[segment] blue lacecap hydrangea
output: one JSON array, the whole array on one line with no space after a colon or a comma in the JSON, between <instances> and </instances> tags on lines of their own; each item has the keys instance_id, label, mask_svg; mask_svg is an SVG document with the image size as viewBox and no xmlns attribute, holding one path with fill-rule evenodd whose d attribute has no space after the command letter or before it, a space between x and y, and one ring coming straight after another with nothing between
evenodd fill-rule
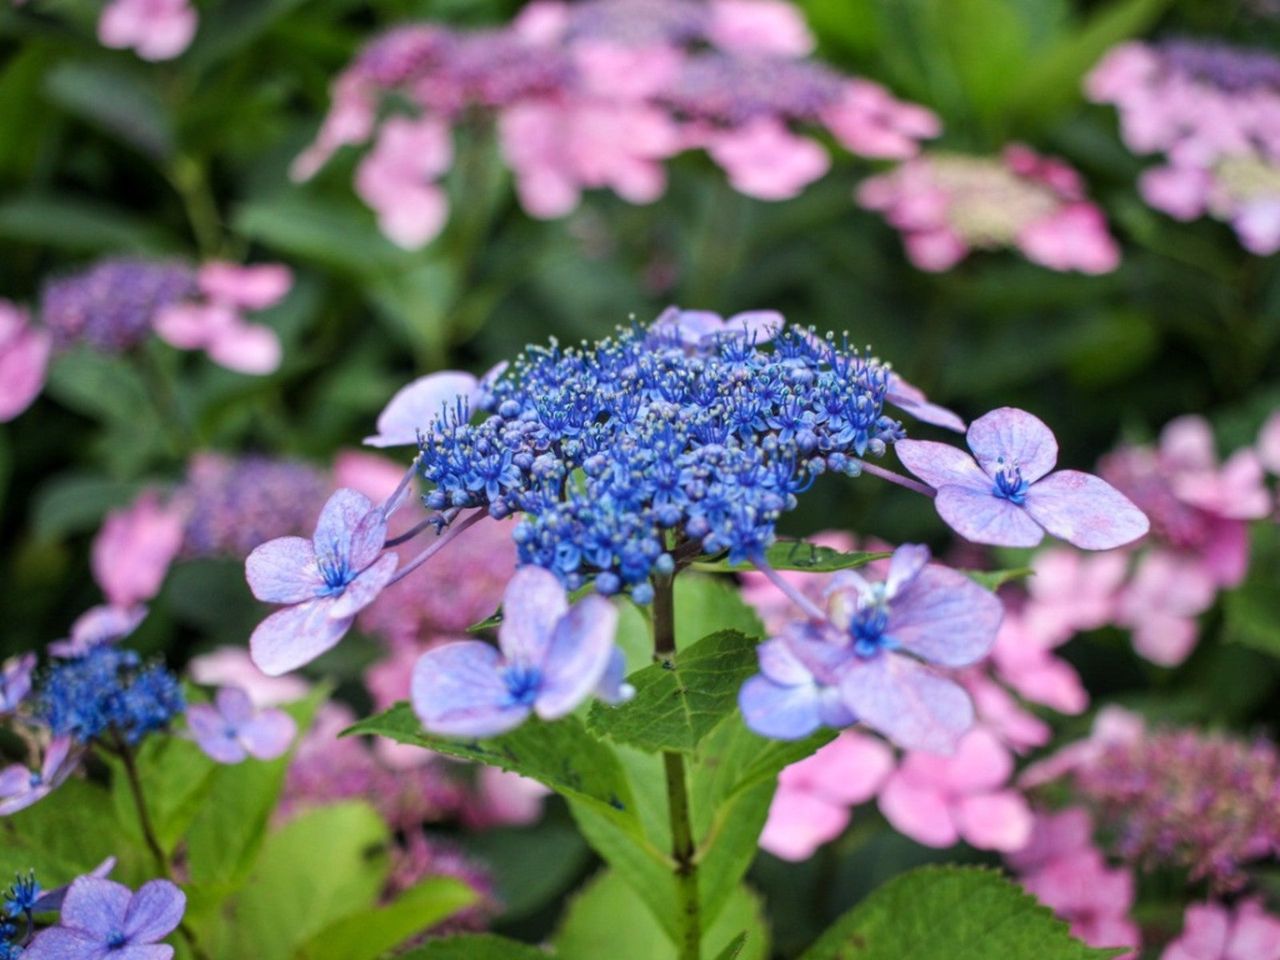
<instances>
[{"instance_id":1,"label":"blue lacecap hydrangea","mask_svg":"<svg viewBox=\"0 0 1280 960\"><path fill-rule=\"evenodd\" d=\"M531 347L480 397L481 420L460 402L425 426L420 442L420 473L434 487L424 498L429 509L484 508L496 518L523 513L514 534L522 562L552 569L571 590L594 576L597 590L608 595L627 588L640 603L651 597L650 575L671 572L679 556L726 554L733 563L756 556L774 541L777 521L819 474L829 470L857 475L861 456L878 455L903 434L901 424L882 412L892 375L888 367L837 338L820 338L809 330L788 326L766 346L741 333L709 337L693 348L674 331L633 327L603 341L578 347Z\"/></svg>"},{"instance_id":2,"label":"blue lacecap hydrangea","mask_svg":"<svg viewBox=\"0 0 1280 960\"><path fill-rule=\"evenodd\" d=\"M56 735L70 735L82 744L112 731L130 744L136 743L148 733L166 727L173 718L185 710L184 694L177 677L161 664L144 664L136 652L101 644L79 658L63 662L50 669L37 700L37 716Z\"/></svg>"}]
</instances>

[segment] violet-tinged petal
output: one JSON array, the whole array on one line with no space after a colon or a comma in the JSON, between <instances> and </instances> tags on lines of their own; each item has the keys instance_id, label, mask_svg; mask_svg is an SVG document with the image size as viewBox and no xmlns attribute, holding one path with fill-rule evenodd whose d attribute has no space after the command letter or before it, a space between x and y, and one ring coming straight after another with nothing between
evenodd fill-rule
<instances>
[{"instance_id":1,"label":"violet-tinged petal","mask_svg":"<svg viewBox=\"0 0 1280 960\"><path fill-rule=\"evenodd\" d=\"M250 638L250 650L254 662L267 676L277 676L291 671L315 659L336 645L350 628L353 618L335 619L329 615L334 602L328 598L310 601L278 611L265 619L254 631Z\"/></svg>"},{"instance_id":2,"label":"violet-tinged petal","mask_svg":"<svg viewBox=\"0 0 1280 960\"><path fill-rule=\"evenodd\" d=\"M1101 550L1114 548L1133 542L1149 531L1149 520L1127 497L1098 477L1074 470L1061 470L1033 485L1027 494L1025 506L1027 513L1052 534L1082 549Z\"/></svg>"},{"instance_id":3,"label":"violet-tinged petal","mask_svg":"<svg viewBox=\"0 0 1280 960\"><path fill-rule=\"evenodd\" d=\"M94 935L60 927L53 927L38 932L30 945L26 947L21 955L26 960L113 960L115 955L109 954L102 941Z\"/></svg>"},{"instance_id":4,"label":"violet-tinged petal","mask_svg":"<svg viewBox=\"0 0 1280 960\"><path fill-rule=\"evenodd\" d=\"M770 639L758 645L757 652L761 673L766 678L780 685L791 686L814 683L812 674L802 661L798 659L787 643L781 639Z\"/></svg>"},{"instance_id":5,"label":"violet-tinged petal","mask_svg":"<svg viewBox=\"0 0 1280 960\"><path fill-rule=\"evenodd\" d=\"M543 663L541 685L533 706L537 715L546 720L558 719L573 711L599 684L612 659L618 614L616 608L602 596L592 594L578 602L559 621L548 645Z\"/></svg>"},{"instance_id":6,"label":"violet-tinged petal","mask_svg":"<svg viewBox=\"0 0 1280 960\"><path fill-rule=\"evenodd\" d=\"M990 493L993 481L982 470L971 456L964 451L943 443L904 439L894 443L894 449L903 465L913 474L933 487L940 489L945 486L956 486Z\"/></svg>"},{"instance_id":7,"label":"violet-tinged petal","mask_svg":"<svg viewBox=\"0 0 1280 960\"><path fill-rule=\"evenodd\" d=\"M739 704L746 726L757 734L775 739L792 740L804 738L822 726L819 689L815 684L784 686L775 683L762 676L755 676L745 682L739 692Z\"/></svg>"},{"instance_id":8,"label":"violet-tinged petal","mask_svg":"<svg viewBox=\"0 0 1280 960\"><path fill-rule=\"evenodd\" d=\"M957 739L974 723L973 706L968 696L958 684L934 673L927 667L907 657L887 653L856 662L847 669L840 683L840 690L847 705L863 722L904 749L929 751L946 754L954 751Z\"/></svg>"},{"instance_id":9,"label":"violet-tinged petal","mask_svg":"<svg viewBox=\"0 0 1280 960\"><path fill-rule=\"evenodd\" d=\"M33 905L33 913L55 912L60 911L70 884L43 892ZM87 876L98 878L106 878L114 869L117 862L115 856L109 856L90 872Z\"/></svg>"},{"instance_id":10,"label":"violet-tinged petal","mask_svg":"<svg viewBox=\"0 0 1280 960\"><path fill-rule=\"evenodd\" d=\"M203 752L216 762L224 764L238 764L246 758L246 751L229 727L227 720L210 704L191 704L187 710L187 721L192 737Z\"/></svg>"},{"instance_id":11,"label":"violet-tinged petal","mask_svg":"<svg viewBox=\"0 0 1280 960\"><path fill-rule=\"evenodd\" d=\"M131 945L105 955L102 960L172 960L175 954L173 947L161 944L149 944L145 945Z\"/></svg>"},{"instance_id":12,"label":"violet-tinged petal","mask_svg":"<svg viewBox=\"0 0 1280 960\"><path fill-rule=\"evenodd\" d=\"M472 737L490 737L509 731L524 721L531 711L528 704L514 702L503 675L506 664L498 651L488 644L478 641L458 641L425 652L414 667L411 688L411 699L414 710L428 732L449 736Z\"/></svg>"},{"instance_id":13,"label":"violet-tinged petal","mask_svg":"<svg viewBox=\"0 0 1280 960\"><path fill-rule=\"evenodd\" d=\"M238 687L228 686L219 689L215 695L214 701L218 712L233 725L237 727L253 719L255 712L253 702L246 691Z\"/></svg>"},{"instance_id":14,"label":"violet-tinged petal","mask_svg":"<svg viewBox=\"0 0 1280 960\"><path fill-rule=\"evenodd\" d=\"M984 657L993 648L1003 615L1003 605L996 596L959 572L935 565L929 565L894 598L885 630L906 650L925 660L951 667L966 666Z\"/></svg>"},{"instance_id":15,"label":"violet-tinged petal","mask_svg":"<svg viewBox=\"0 0 1280 960\"><path fill-rule=\"evenodd\" d=\"M0 770L0 800L6 800L29 791L32 772L23 764L12 764Z\"/></svg>"},{"instance_id":16,"label":"violet-tinged petal","mask_svg":"<svg viewBox=\"0 0 1280 960\"><path fill-rule=\"evenodd\" d=\"M61 657L78 657L101 644L114 642L132 633L147 616L147 608L141 604L128 607L119 607L112 605L102 605L92 608L79 616L72 625L69 641L49 644L49 652Z\"/></svg>"},{"instance_id":17,"label":"violet-tinged petal","mask_svg":"<svg viewBox=\"0 0 1280 960\"><path fill-rule=\"evenodd\" d=\"M557 623L569 608L564 588L556 576L542 567L530 565L518 569L505 589L502 606L503 619L498 631L499 643L504 654L513 661L529 666L541 666Z\"/></svg>"},{"instance_id":18,"label":"violet-tinged petal","mask_svg":"<svg viewBox=\"0 0 1280 960\"><path fill-rule=\"evenodd\" d=\"M786 323L782 313L770 310L755 310L735 314L724 321L724 327L726 332L743 334L748 341L760 345L767 343L777 336Z\"/></svg>"},{"instance_id":19,"label":"violet-tinged petal","mask_svg":"<svg viewBox=\"0 0 1280 960\"><path fill-rule=\"evenodd\" d=\"M351 571L362 571L376 561L383 550L387 536L387 514L380 508L375 508L371 506L370 510L357 523L352 532L350 553L347 557Z\"/></svg>"},{"instance_id":20,"label":"violet-tinged petal","mask_svg":"<svg viewBox=\"0 0 1280 960\"><path fill-rule=\"evenodd\" d=\"M616 705L630 700L635 694L635 688L625 682L626 672L626 659L621 649L615 646L611 654L608 665L595 690L595 697L610 705Z\"/></svg>"},{"instance_id":21,"label":"violet-tinged petal","mask_svg":"<svg viewBox=\"0 0 1280 960\"><path fill-rule=\"evenodd\" d=\"M927 546L916 544L904 544L895 549L891 557L889 569L885 582L885 590L889 597L894 597L910 585L913 581L926 566L930 558L930 552Z\"/></svg>"},{"instance_id":22,"label":"violet-tinged petal","mask_svg":"<svg viewBox=\"0 0 1280 960\"><path fill-rule=\"evenodd\" d=\"M392 398L377 419L377 434L365 438L364 444L377 447L416 445L419 431L426 432L437 417L446 409L452 410L460 397L470 405L477 387L477 378L465 372L444 371L419 378L399 390Z\"/></svg>"},{"instance_id":23,"label":"violet-tinged petal","mask_svg":"<svg viewBox=\"0 0 1280 960\"><path fill-rule=\"evenodd\" d=\"M964 433L967 429L964 420L951 410L928 400L925 393L896 374L891 378L885 398L886 402L899 408L919 421L960 433Z\"/></svg>"},{"instance_id":24,"label":"violet-tinged petal","mask_svg":"<svg viewBox=\"0 0 1280 960\"><path fill-rule=\"evenodd\" d=\"M329 567L336 570L345 570L353 574L372 561L372 556L366 557L372 532L366 519L374 509L373 503L360 492L344 488L334 492L327 501L319 517L313 538L316 558L322 569ZM381 549L383 543L379 542L376 549ZM359 563L356 559L363 559L365 563Z\"/></svg>"},{"instance_id":25,"label":"violet-tinged petal","mask_svg":"<svg viewBox=\"0 0 1280 960\"><path fill-rule=\"evenodd\" d=\"M33 675L37 661L35 653L27 653L4 664L0 672L0 716L9 713L17 709L31 691Z\"/></svg>"},{"instance_id":26,"label":"violet-tinged petal","mask_svg":"<svg viewBox=\"0 0 1280 960\"><path fill-rule=\"evenodd\" d=\"M982 469L993 478L1004 466L1020 469L1022 479L1028 483L1033 483L1051 471L1057 462L1058 444L1051 430L1040 419L1025 411L1014 408L1006 407L991 411L973 422L967 431L967 442Z\"/></svg>"},{"instance_id":27,"label":"violet-tinged petal","mask_svg":"<svg viewBox=\"0 0 1280 960\"><path fill-rule=\"evenodd\" d=\"M398 556L390 551L366 569L349 584L341 595L335 598L329 613L330 617L336 619L350 618L373 602L388 584L395 574L399 561Z\"/></svg>"},{"instance_id":28,"label":"violet-tinged petal","mask_svg":"<svg viewBox=\"0 0 1280 960\"><path fill-rule=\"evenodd\" d=\"M122 932L124 922L133 894L128 887L110 880L91 877L81 877L74 881L68 889L61 912L60 922L64 926L95 935L104 943L113 935Z\"/></svg>"},{"instance_id":29,"label":"violet-tinged petal","mask_svg":"<svg viewBox=\"0 0 1280 960\"><path fill-rule=\"evenodd\" d=\"M324 580L319 570L313 544L310 540L300 537L282 537L262 543L250 553L245 562L246 579L254 596L261 601L282 604L299 603L317 597L325 587Z\"/></svg>"},{"instance_id":30,"label":"violet-tinged petal","mask_svg":"<svg viewBox=\"0 0 1280 960\"><path fill-rule=\"evenodd\" d=\"M53 786L59 785L66 779L74 765L74 761L69 762L73 741L71 735L61 735L53 738L47 747L41 771L41 775L46 784Z\"/></svg>"},{"instance_id":31,"label":"violet-tinged petal","mask_svg":"<svg viewBox=\"0 0 1280 960\"><path fill-rule=\"evenodd\" d=\"M939 489L935 502L936 511L953 530L975 543L1012 547L1033 547L1043 539L1042 527L1032 519L1023 508L1006 499L995 496L991 491L983 491L955 486L948 486Z\"/></svg>"},{"instance_id":32,"label":"violet-tinged petal","mask_svg":"<svg viewBox=\"0 0 1280 960\"><path fill-rule=\"evenodd\" d=\"M186 908L186 895L171 881L157 879L146 883L133 895L124 919L123 932L131 941L143 943L161 940L175 929L180 923Z\"/></svg>"},{"instance_id":33,"label":"violet-tinged petal","mask_svg":"<svg viewBox=\"0 0 1280 960\"><path fill-rule=\"evenodd\" d=\"M239 740L248 753L256 759L266 761L275 759L287 752L292 743L297 731L296 723L290 715L279 709L267 709L244 725L240 730Z\"/></svg>"}]
</instances>

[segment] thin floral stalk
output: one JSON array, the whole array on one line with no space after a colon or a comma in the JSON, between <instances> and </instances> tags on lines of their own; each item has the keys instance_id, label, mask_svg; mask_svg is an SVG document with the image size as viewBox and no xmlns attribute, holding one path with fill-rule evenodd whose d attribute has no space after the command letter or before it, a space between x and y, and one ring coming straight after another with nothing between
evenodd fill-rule
<instances>
[{"instance_id":1,"label":"thin floral stalk","mask_svg":"<svg viewBox=\"0 0 1280 960\"><path fill-rule=\"evenodd\" d=\"M678 936L676 945L678 960L701 960L701 942L702 934L695 844L692 827L684 758L679 752L669 751L663 754L667 794L676 890ZM675 653L675 630L673 577L656 578L653 605L654 654L659 659Z\"/></svg>"},{"instance_id":2,"label":"thin floral stalk","mask_svg":"<svg viewBox=\"0 0 1280 960\"><path fill-rule=\"evenodd\" d=\"M431 544L399 569L393 577L387 582L388 587L400 581L432 557L441 549L468 528L488 514L485 510L479 509L458 522L443 533Z\"/></svg>"},{"instance_id":3,"label":"thin floral stalk","mask_svg":"<svg viewBox=\"0 0 1280 960\"><path fill-rule=\"evenodd\" d=\"M928 485L906 477L872 463L862 460L857 461L863 472L880 478L931 498L936 497L936 490Z\"/></svg>"},{"instance_id":4,"label":"thin floral stalk","mask_svg":"<svg viewBox=\"0 0 1280 960\"><path fill-rule=\"evenodd\" d=\"M391 548L411 540L430 526L441 526L449 523L461 511L453 509L442 513L434 514L421 521L404 533L385 541L384 547Z\"/></svg>"},{"instance_id":5,"label":"thin floral stalk","mask_svg":"<svg viewBox=\"0 0 1280 960\"><path fill-rule=\"evenodd\" d=\"M798 590L768 564L762 553L761 554L752 558L752 564L776 587L811 618L817 620L826 620L826 613L811 600Z\"/></svg>"}]
</instances>

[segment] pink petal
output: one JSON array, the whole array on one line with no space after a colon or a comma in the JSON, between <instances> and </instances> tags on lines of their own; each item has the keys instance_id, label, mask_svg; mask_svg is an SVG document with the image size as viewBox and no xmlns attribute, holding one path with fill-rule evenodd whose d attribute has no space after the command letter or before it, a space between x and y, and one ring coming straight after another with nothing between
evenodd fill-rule
<instances>
[{"instance_id":1,"label":"pink petal","mask_svg":"<svg viewBox=\"0 0 1280 960\"><path fill-rule=\"evenodd\" d=\"M1027 494L1025 506L1028 513L1050 533L1083 549L1109 549L1130 543L1145 535L1149 529L1148 519L1127 497L1098 477L1077 471L1061 470L1034 484Z\"/></svg>"},{"instance_id":2,"label":"pink petal","mask_svg":"<svg viewBox=\"0 0 1280 960\"><path fill-rule=\"evenodd\" d=\"M878 801L879 810L897 831L925 845L942 848L954 845L960 839L945 796L937 790L912 784L908 779L900 775L892 775L881 789Z\"/></svg>"},{"instance_id":3,"label":"pink petal","mask_svg":"<svg viewBox=\"0 0 1280 960\"><path fill-rule=\"evenodd\" d=\"M546 650L543 664L542 685L534 705L537 715L546 720L557 719L573 711L599 684L615 653L614 638L616 632L618 613L612 603L597 594L580 599L557 623Z\"/></svg>"},{"instance_id":4,"label":"pink petal","mask_svg":"<svg viewBox=\"0 0 1280 960\"><path fill-rule=\"evenodd\" d=\"M261 310L274 305L285 297L293 284L292 270L282 264L262 264L245 266L225 261L213 261L203 265L198 272L198 283L202 291L212 300L224 303L231 307L252 310Z\"/></svg>"},{"instance_id":5,"label":"pink petal","mask_svg":"<svg viewBox=\"0 0 1280 960\"><path fill-rule=\"evenodd\" d=\"M317 597L324 587L312 541L301 537L284 537L262 543L251 552L245 563L246 579L254 596L261 601L282 604L297 603Z\"/></svg>"},{"instance_id":6,"label":"pink petal","mask_svg":"<svg viewBox=\"0 0 1280 960\"><path fill-rule=\"evenodd\" d=\"M916 268L929 272L943 272L954 266L968 254L969 246L961 236L947 228L908 232L904 238L904 246L908 258Z\"/></svg>"},{"instance_id":7,"label":"pink petal","mask_svg":"<svg viewBox=\"0 0 1280 960\"><path fill-rule=\"evenodd\" d=\"M1223 960L1280 960L1280 919L1264 911L1259 900L1250 898L1238 906L1233 930Z\"/></svg>"},{"instance_id":8,"label":"pink petal","mask_svg":"<svg viewBox=\"0 0 1280 960\"><path fill-rule=\"evenodd\" d=\"M557 624L569 609L565 590L556 576L544 568L530 565L519 568L509 582L503 597L503 619L498 632L500 647L509 660L529 666L542 667Z\"/></svg>"},{"instance_id":9,"label":"pink petal","mask_svg":"<svg viewBox=\"0 0 1280 960\"><path fill-rule=\"evenodd\" d=\"M474 737L494 736L513 729L525 720L531 711L527 705L513 704L502 674L505 664L499 652L490 645L477 641L460 641L433 648L420 658L413 671L411 699L416 714L429 732L447 736Z\"/></svg>"},{"instance_id":10,"label":"pink petal","mask_svg":"<svg viewBox=\"0 0 1280 960\"><path fill-rule=\"evenodd\" d=\"M418 432L427 432L436 418L445 410L453 411L461 399L464 409L473 405L477 384L475 377L469 374L453 371L444 371L419 378L398 391L377 418L377 435L365 438L364 444L377 447L416 445Z\"/></svg>"},{"instance_id":11,"label":"pink petal","mask_svg":"<svg viewBox=\"0 0 1280 960\"><path fill-rule=\"evenodd\" d=\"M894 449L903 465L913 474L930 485L939 489L945 486L959 486L990 494L994 484L969 454L950 445L936 442L904 439L894 443Z\"/></svg>"},{"instance_id":12,"label":"pink petal","mask_svg":"<svg viewBox=\"0 0 1280 960\"><path fill-rule=\"evenodd\" d=\"M848 808L803 791L781 787L775 794L759 842L761 848L782 859L797 862L810 859L819 847L841 835L848 824L851 816Z\"/></svg>"},{"instance_id":13,"label":"pink petal","mask_svg":"<svg viewBox=\"0 0 1280 960\"><path fill-rule=\"evenodd\" d=\"M895 374L892 378L885 398L887 402L899 408L918 420L963 434L967 428L963 420L952 411L937 404L931 403L922 391Z\"/></svg>"},{"instance_id":14,"label":"pink petal","mask_svg":"<svg viewBox=\"0 0 1280 960\"><path fill-rule=\"evenodd\" d=\"M333 601L328 599L313 600L283 609L266 618L254 631L250 638L250 649L255 665L269 676L277 676L291 671L312 661L336 645L350 628L353 618L335 619L330 616Z\"/></svg>"},{"instance_id":15,"label":"pink petal","mask_svg":"<svg viewBox=\"0 0 1280 960\"><path fill-rule=\"evenodd\" d=\"M967 433L967 442L980 466L992 478L1003 468L1017 468L1026 483L1033 483L1050 472L1056 464L1058 453L1057 442L1051 430L1037 417L1020 409L1005 407L991 411L973 422Z\"/></svg>"},{"instance_id":16,"label":"pink petal","mask_svg":"<svg viewBox=\"0 0 1280 960\"><path fill-rule=\"evenodd\" d=\"M219 332L211 339L206 348L210 358L220 365L236 372L252 375L265 375L273 372L279 367L282 356L282 348L278 335L269 327L258 324L239 323L234 326Z\"/></svg>"},{"instance_id":17,"label":"pink petal","mask_svg":"<svg viewBox=\"0 0 1280 960\"><path fill-rule=\"evenodd\" d=\"M129 509L111 511L91 547L91 568L95 579L113 606L126 607L149 600L158 593L171 564L181 548L184 532L184 519L180 510L163 507L153 493L143 494Z\"/></svg>"},{"instance_id":18,"label":"pink petal","mask_svg":"<svg viewBox=\"0 0 1280 960\"><path fill-rule=\"evenodd\" d=\"M211 341L216 332L233 326L240 321L234 309L219 305L188 303L180 303L160 308L153 321L153 326L160 338L176 348L184 350L202 349Z\"/></svg>"},{"instance_id":19,"label":"pink petal","mask_svg":"<svg viewBox=\"0 0 1280 960\"><path fill-rule=\"evenodd\" d=\"M0 423L12 420L31 404L42 388L53 342L48 334L29 325L25 312L6 301L0 299Z\"/></svg>"},{"instance_id":20,"label":"pink petal","mask_svg":"<svg viewBox=\"0 0 1280 960\"><path fill-rule=\"evenodd\" d=\"M1028 514L1026 510L1006 499L997 497L991 489L981 490L957 486L947 486L939 489L935 502L936 511L952 529L974 543L1011 547L1034 547L1043 539L1043 529Z\"/></svg>"},{"instance_id":21,"label":"pink petal","mask_svg":"<svg viewBox=\"0 0 1280 960\"><path fill-rule=\"evenodd\" d=\"M1186 957L1192 960L1226 960L1226 952L1230 923L1230 917L1227 909L1217 904L1190 904L1186 909L1183 931L1175 941L1171 943L1162 956L1162 960L1172 957Z\"/></svg>"},{"instance_id":22,"label":"pink petal","mask_svg":"<svg viewBox=\"0 0 1280 960\"><path fill-rule=\"evenodd\" d=\"M739 53L788 57L802 57L813 51L815 41L798 9L784 0L712 0L710 5L711 19L708 28L708 38L712 44L731 53Z\"/></svg>"},{"instance_id":23,"label":"pink petal","mask_svg":"<svg viewBox=\"0 0 1280 960\"><path fill-rule=\"evenodd\" d=\"M767 119L758 119L738 128L718 133L707 148L714 161L725 170L733 187L741 193L764 200L783 200L795 197L807 186L824 175L830 167L830 158L824 149L812 140L792 134L779 122Z\"/></svg>"},{"instance_id":24,"label":"pink petal","mask_svg":"<svg viewBox=\"0 0 1280 960\"><path fill-rule=\"evenodd\" d=\"M892 750L879 739L847 729L834 740L809 757L784 769L779 782L792 785L834 803L853 806L865 802L876 795L884 781L894 768L895 762Z\"/></svg>"},{"instance_id":25,"label":"pink petal","mask_svg":"<svg viewBox=\"0 0 1280 960\"><path fill-rule=\"evenodd\" d=\"M1191 220L1205 214L1212 187L1212 177L1208 171L1197 167L1177 166L1163 166L1144 171L1139 179L1139 191L1148 204L1180 220Z\"/></svg>"},{"instance_id":26,"label":"pink petal","mask_svg":"<svg viewBox=\"0 0 1280 960\"><path fill-rule=\"evenodd\" d=\"M1280 410L1271 414L1265 422L1259 434L1256 447L1259 458L1267 470L1274 475L1280 475Z\"/></svg>"},{"instance_id":27,"label":"pink petal","mask_svg":"<svg viewBox=\"0 0 1280 960\"><path fill-rule=\"evenodd\" d=\"M961 834L970 845L980 849L1006 851L1018 850L1027 843L1032 830L1033 816L1024 798L1014 791L1001 791L996 793L971 796L959 799L955 814Z\"/></svg>"},{"instance_id":28,"label":"pink petal","mask_svg":"<svg viewBox=\"0 0 1280 960\"><path fill-rule=\"evenodd\" d=\"M890 653L852 664L841 681L839 688L844 700L859 719L904 749L918 749L947 754L954 750L958 739L973 723L973 707L966 692L958 684L934 673L916 660Z\"/></svg>"}]
</instances>

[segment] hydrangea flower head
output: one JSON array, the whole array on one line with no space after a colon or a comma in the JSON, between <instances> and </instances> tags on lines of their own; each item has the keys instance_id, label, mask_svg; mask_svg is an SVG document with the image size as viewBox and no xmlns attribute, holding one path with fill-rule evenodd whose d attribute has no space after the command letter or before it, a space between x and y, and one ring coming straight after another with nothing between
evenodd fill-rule
<instances>
[{"instance_id":1,"label":"hydrangea flower head","mask_svg":"<svg viewBox=\"0 0 1280 960\"><path fill-rule=\"evenodd\" d=\"M525 566L516 573L505 591L498 649L482 641L460 641L439 646L423 654L413 669L412 704L427 731L446 735L484 737L503 733L519 725L533 712L546 721L566 716L593 692L607 702L621 702L633 693L621 680L626 665L614 641L618 611L601 596L589 596L570 606L563 586L553 574L536 566Z\"/></svg>"},{"instance_id":2,"label":"hydrangea flower head","mask_svg":"<svg viewBox=\"0 0 1280 960\"><path fill-rule=\"evenodd\" d=\"M172 960L174 948L158 943L180 925L186 906L186 897L177 886L166 880L152 880L134 892L114 881L83 876L72 883L63 901L58 925L40 932L23 955L24 960L158 960Z\"/></svg>"},{"instance_id":3,"label":"hydrangea flower head","mask_svg":"<svg viewBox=\"0 0 1280 960\"><path fill-rule=\"evenodd\" d=\"M748 726L762 735L789 740L806 736L821 726L845 726L858 719L904 748L948 753L973 722L973 707L964 689L929 666L962 667L977 661L991 649L1003 612L998 598L961 574L929 563L929 551L921 545L905 545L895 550L886 580L872 584L852 570L837 574L829 591L830 623L801 622L759 647L761 674L745 683L738 699Z\"/></svg>"},{"instance_id":4,"label":"hydrangea flower head","mask_svg":"<svg viewBox=\"0 0 1280 960\"><path fill-rule=\"evenodd\" d=\"M32 771L22 764L11 765L0 771L0 816L7 816L24 809L41 800L64 782L74 769L80 757L73 750L73 742L69 736L61 735L54 738L48 745L39 771Z\"/></svg>"},{"instance_id":5,"label":"hydrangea flower head","mask_svg":"<svg viewBox=\"0 0 1280 960\"><path fill-rule=\"evenodd\" d=\"M322 511L313 538L284 537L259 545L246 560L246 577L257 599L287 606L269 617L256 628L249 641L254 661L267 675L278 675L298 668L334 646L349 629L357 614L375 599L396 572L398 557L393 553L383 553L387 522L385 514L363 495L343 488L332 495Z\"/></svg>"},{"instance_id":6,"label":"hydrangea flower head","mask_svg":"<svg viewBox=\"0 0 1280 960\"><path fill-rule=\"evenodd\" d=\"M247 692L235 687L225 687L217 691L213 704L192 704L187 711L188 725L196 742L205 753L219 763L236 764L250 756L263 761L277 758L287 751L297 731L296 724L290 716L282 710L272 708L257 710Z\"/></svg>"},{"instance_id":7,"label":"hydrangea flower head","mask_svg":"<svg viewBox=\"0 0 1280 960\"><path fill-rule=\"evenodd\" d=\"M148 733L165 727L185 709L185 702L178 679L161 664L143 665L135 652L99 644L77 658L55 665L41 687L36 708L37 717L57 736L69 735L81 744L108 734L118 735L132 745Z\"/></svg>"},{"instance_id":8,"label":"hydrangea flower head","mask_svg":"<svg viewBox=\"0 0 1280 960\"><path fill-rule=\"evenodd\" d=\"M1266 911L1260 898L1242 900L1233 909L1216 902L1189 905L1186 911L1183 931L1161 954L1160 960L1280 960L1280 919Z\"/></svg>"},{"instance_id":9,"label":"hydrangea flower head","mask_svg":"<svg viewBox=\"0 0 1280 960\"><path fill-rule=\"evenodd\" d=\"M1046 531L1084 549L1109 549L1129 543L1146 534L1149 526L1146 516L1127 498L1100 478L1074 470L1053 471L1059 453L1056 440L1046 424L1025 411L1002 407L974 421L966 434L972 457L955 448L938 442L905 440L896 445L900 459L911 472L938 490L935 504L940 516L956 531L974 542L1013 547L1037 546Z\"/></svg>"},{"instance_id":10,"label":"hydrangea flower head","mask_svg":"<svg viewBox=\"0 0 1280 960\"><path fill-rule=\"evenodd\" d=\"M39 318L52 333L57 346L66 347L82 343L102 352L119 353L135 347L150 335L154 318L166 307L191 299L198 293L195 271L184 262L118 258L101 261L78 273L53 280L45 285L39 307Z\"/></svg>"}]
</instances>

